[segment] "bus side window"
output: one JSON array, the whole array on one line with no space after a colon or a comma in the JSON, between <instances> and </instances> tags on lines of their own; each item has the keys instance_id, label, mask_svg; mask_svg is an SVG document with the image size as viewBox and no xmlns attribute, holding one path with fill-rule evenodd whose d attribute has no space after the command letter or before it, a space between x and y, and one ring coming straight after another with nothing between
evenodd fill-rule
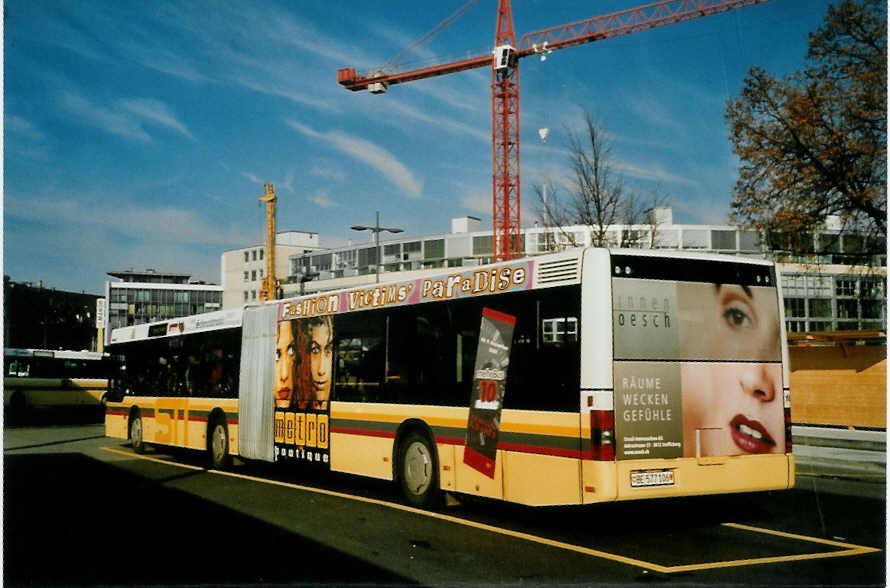
<instances>
[{"instance_id":1,"label":"bus side window","mask_svg":"<svg viewBox=\"0 0 890 588\"><path fill-rule=\"evenodd\" d=\"M385 350L384 346L385 322L383 313L378 311L366 311L335 317L334 327L336 362L334 381L334 400L361 402L380 402L383 387L382 382L385 370Z\"/></svg>"}]
</instances>

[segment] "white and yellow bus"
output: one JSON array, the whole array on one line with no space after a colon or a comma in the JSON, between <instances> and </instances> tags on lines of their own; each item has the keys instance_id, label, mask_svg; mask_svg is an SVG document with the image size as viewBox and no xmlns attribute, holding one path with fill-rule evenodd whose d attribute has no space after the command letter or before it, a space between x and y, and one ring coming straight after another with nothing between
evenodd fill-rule
<instances>
[{"instance_id":1,"label":"white and yellow bus","mask_svg":"<svg viewBox=\"0 0 890 588\"><path fill-rule=\"evenodd\" d=\"M121 364L107 354L85 351L4 348L4 408L7 418L14 421L22 419L33 410L92 407L104 406L109 396L108 383Z\"/></svg>"},{"instance_id":2,"label":"white and yellow bus","mask_svg":"<svg viewBox=\"0 0 890 588\"><path fill-rule=\"evenodd\" d=\"M774 264L762 260L666 252L592 248L438 273L412 279L303 296L257 306L114 330L111 349L127 357L124 401L107 405L107 435L130 440L138 451L148 442L208 450L215 466L225 466L231 455L272 462L303 461L327 469L394 481L411 504L427 506L445 491L495 498L530 505L563 505L658 497L789 488L795 479L790 430L790 398L783 311Z\"/></svg>"}]
</instances>

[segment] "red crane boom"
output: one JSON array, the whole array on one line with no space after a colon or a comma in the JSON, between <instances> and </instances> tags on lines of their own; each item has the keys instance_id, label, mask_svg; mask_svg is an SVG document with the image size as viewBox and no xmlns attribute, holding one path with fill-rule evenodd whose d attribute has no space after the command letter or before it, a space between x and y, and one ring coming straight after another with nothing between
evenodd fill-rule
<instances>
[{"instance_id":1,"label":"red crane boom","mask_svg":"<svg viewBox=\"0 0 890 588\"><path fill-rule=\"evenodd\" d=\"M487 55L399 73L387 73L378 69L366 75L360 75L352 68L338 69L338 83L351 91L368 90L374 93L384 93L388 86L488 66L492 67L492 138L493 234L494 258L499 261L521 256L520 226L519 141L519 82L518 59L534 55L637 32L762 3L769 0L666 0L630 9L524 34L517 47L514 36L510 0L499 0L493 56Z\"/></svg>"}]
</instances>

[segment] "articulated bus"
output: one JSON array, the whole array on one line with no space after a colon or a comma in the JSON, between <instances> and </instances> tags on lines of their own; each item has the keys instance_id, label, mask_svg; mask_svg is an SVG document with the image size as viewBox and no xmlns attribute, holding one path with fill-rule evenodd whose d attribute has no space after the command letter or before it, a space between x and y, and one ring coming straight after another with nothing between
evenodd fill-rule
<instances>
[{"instance_id":1,"label":"articulated bus","mask_svg":"<svg viewBox=\"0 0 890 588\"><path fill-rule=\"evenodd\" d=\"M120 364L110 355L97 352L61 350L4 348L4 409L9 420L19 420L32 410L63 408L98 407L105 405L108 396L108 381L116 372Z\"/></svg>"},{"instance_id":2,"label":"articulated bus","mask_svg":"<svg viewBox=\"0 0 890 588\"><path fill-rule=\"evenodd\" d=\"M310 295L113 331L111 349L127 358L122 401L107 404L106 435L129 440L138 452L147 444L174 445L208 451L214 467L225 467L234 454L246 460L307 463L315 467L393 481L412 505L427 506L447 491L541 506L789 488L795 479L790 430L790 391L783 311L775 265L762 260L671 252L590 248L476 267L441 270L416 278Z\"/></svg>"}]
</instances>

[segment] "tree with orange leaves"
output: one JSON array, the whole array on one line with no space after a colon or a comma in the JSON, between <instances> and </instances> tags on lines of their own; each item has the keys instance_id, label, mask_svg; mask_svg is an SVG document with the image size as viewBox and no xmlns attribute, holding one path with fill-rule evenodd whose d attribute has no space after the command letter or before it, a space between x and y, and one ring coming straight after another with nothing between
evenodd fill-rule
<instances>
[{"instance_id":1,"label":"tree with orange leaves","mask_svg":"<svg viewBox=\"0 0 890 588\"><path fill-rule=\"evenodd\" d=\"M841 217L845 229L865 235L862 256L885 253L887 212L886 183L886 89L887 85L886 6L883 0L844 0L838 5L829 7L821 27L810 35L804 70L778 79L759 67L751 67L738 97L728 100L725 117L734 151L741 161L738 178L733 191L732 222L767 232L771 246L797 254L813 253L813 235L830 215Z\"/></svg>"}]
</instances>

